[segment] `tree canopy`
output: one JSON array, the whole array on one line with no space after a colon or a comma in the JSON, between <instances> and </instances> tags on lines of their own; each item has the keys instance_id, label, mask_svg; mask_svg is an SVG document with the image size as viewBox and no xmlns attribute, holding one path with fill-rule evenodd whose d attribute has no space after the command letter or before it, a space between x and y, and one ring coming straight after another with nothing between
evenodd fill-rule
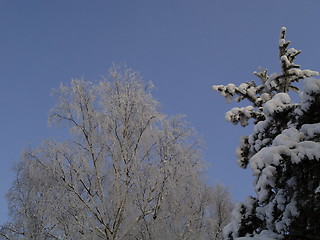
<instances>
[{"instance_id":1,"label":"tree canopy","mask_svg":"<svg viewBox=\"0 0 320 240\"><path fill-rule=\"evenodd\" d=\"M2 227L0 234L4 239L151 239L218 239L229 218L232 205L229 193L222 185L212 188L206 185L202 176L205 165L201 153L202 144L194 130L181 116L167 116L159 112L159 104L151 97L152 84L144 82L139 74L124 66L115 65L110 71L109 76L98 83L94 83L81 80L72 80L70 86L61 85L55 92L56 104L50 112L49 122L63 124L70 129L70 138L63 142L50 139L43 142L41 146L25 150L21 160L15 167L16 178L8 195L11 221Z\"/></svg>"}]
</instances>

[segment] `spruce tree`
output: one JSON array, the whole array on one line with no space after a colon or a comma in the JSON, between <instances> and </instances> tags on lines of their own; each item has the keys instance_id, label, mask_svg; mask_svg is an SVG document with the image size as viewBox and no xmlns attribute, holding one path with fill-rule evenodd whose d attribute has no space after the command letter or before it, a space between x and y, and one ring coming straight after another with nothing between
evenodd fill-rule
<instances>
[{"instance_id":1,"label":"spruce tree","mask_svg":"<svg viewBox=\"0 0 320 240\"><path fill-rule=\"evenodd\" d=\"M253 119L254 128L251 135L242 137L241 143L237 150L238 163L242 168L251 167L255 180L254 185L256 197L249 196L246 201L237 204L233 211L232 221L224 230L224 237L231 240L240 237L252 237L256 239L320 239L320 111L320 80L311 77L319 75L317 71L303 70L293 62L301 51L288 47L291 42L286 40L286 28L282 27L280 35L279 46L279 55L281 72L269 75L267 71L260 68L258 72L253 73L260 79L260 83L253 82L246 82L237 86L233 84L213 86L213 89L219 91L229 102L233 100L237 102L248 100L251 105L240 108L233 108L226 113L226 120L234 124L248 125L250 119ZM303 90L300 94L300 101L294 103L289 96L291 92L300 90L293 84L303 79Z\"/></svg>"}]
</instances>

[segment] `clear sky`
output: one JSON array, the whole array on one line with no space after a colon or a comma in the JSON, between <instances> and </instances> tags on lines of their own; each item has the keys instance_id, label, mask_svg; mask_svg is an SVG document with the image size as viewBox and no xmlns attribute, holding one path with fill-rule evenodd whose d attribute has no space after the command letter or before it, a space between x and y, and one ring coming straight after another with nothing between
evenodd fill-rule
<instances>
[{"instance_id":1,"label":"clear sky","mask_svg":"<svg viewBox=\"0 0 320 240\"><path fill-rule=\"evenodd\" d=\"M230 82L237 84L255 79L252 73L258 66L267 67L271 73L279 70L277 46L281 26L286 26L288 39L294 41L292 46L303 51L296 61L304 68L320 71L320 53L319 40L320 34L319 1L271 0L267 1L247 0L220 1L216 0L89 0L20 1L14 0L3 0L0 4L0 105L1 112L0 125L0 223L4 222L8 213L5 196L14 178L14 172L10 170L24 148L30 145L36 147L43 138L62 135L61 130L47 127L47 115L54 102L49 92L63 83L67 84L73 78L82 78L92 81L99 80L113 63L125 62L130 67L141 72L145 79L155 84L154 97L162 104L162 112L170 114L186 114L186 118L206 141L205 158L211 165L208 171L208 182L212 184L217 181L229 186L235 200L241 200L253 192L251 171L241 169L237 166L234 152L241 135L250 133L251 127L245 128L234 126L224 120L224 113L231 108L219 94L211 89L212 84L226 84Z\"/></svg>"}]
</instances>

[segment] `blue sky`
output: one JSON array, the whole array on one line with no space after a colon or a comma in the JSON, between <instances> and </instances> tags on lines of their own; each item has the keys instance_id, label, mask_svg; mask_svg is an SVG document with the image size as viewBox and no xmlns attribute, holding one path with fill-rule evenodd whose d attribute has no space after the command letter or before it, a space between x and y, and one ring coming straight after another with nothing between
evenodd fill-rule
<instances>
[{"instance_id":1,"label":"blue sky","mask_svg":"<svg viewBox=\"0 0 320 240\"><path fill-rule=\"evenodd\" d=\"M92 81L99 80L113 63L125 62L130 67L141 72L145 79L155 84L154 97L162 104L162 112L169 114L186 114L186 118L206 141L205 158L211 165L207 172L208 182L212 184L217 181L229 186L235 200L241 200L253 192L251 171L241 169L237 166L234 152L241 135L250 133L251 127L243 128L225 122L224 113L231 108L220 95L211 89L212 84L226 84L230 82L237 84L255 79L252 73L258 66L267 67L271 73L279 70L277 46L281 26L286 26L288 39L293 41L293 47L304 51L295 61L306 68L319 71L320 57L319 39L320 35L319 20L320 1L303 1L275 0L267 1L245 0L224 1L206 0L163 0L159 1L151 0L90 0L20 1L13 0L0 2L0 104L1 112L0 125L2 129L0 135L0 223L6 220L7 210L5 196L14 178L14 172L10 169L25 147L38 145L42 138L62 136L62 131L56 128L47 128L47 114L54 102L49 92L63 83L67 84L73 78L82 78Z\"/></svg>"}]
</instances>

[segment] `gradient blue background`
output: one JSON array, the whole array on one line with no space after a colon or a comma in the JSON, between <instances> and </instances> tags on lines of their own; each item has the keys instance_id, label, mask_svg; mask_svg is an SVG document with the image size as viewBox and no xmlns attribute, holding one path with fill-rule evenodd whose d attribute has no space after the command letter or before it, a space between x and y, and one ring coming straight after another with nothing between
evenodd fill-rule
<instances>
[{"instance_id":1,"label":"gradient blue background","mask_svg":"<svg viewBox=\"0 0 320 240\"><path fill-rule=\"evenodd\" d=\"M8 212L5 196L14 178L14 172L10 169L25 147L38 145L41 139L53 136L63 137L63 130L47 126L47 113L54 103L50 93L53 88L57 88L62 83L66 84L73 78L82 78L92 81L99 80L113 63L125 62L130 67L141 72L146 81L153 81L156 87L153 93L154 97L162 104L162 112L170 114L186 114L186 118L197 130L206 142L204 157L210 164L208 171L208 182L212 184L217 181L229 186L235 200L241 200L253 192L251 171L241 169L237 166L234 152L241 135L250 133L252 126L245 128L232 125L224 121L224 113L231 108L219 94L211 89L212 84L226 84L230 82L237 84L255 79L252 73L258 66L267 67L271 73L279 70L277 46L280 28L285 25L288 30L288 39L293 41L293 46L304 51L296 62L306 68L320 71L320 49L319 45L320 27L319 9L320 1L310 1L274 0L268 1L246 0L223 1L213 0L112 0L56 0L29 1L3 0L0 5L0 142L0 223L6 221Z\"/></svg>"}]
</instances>

